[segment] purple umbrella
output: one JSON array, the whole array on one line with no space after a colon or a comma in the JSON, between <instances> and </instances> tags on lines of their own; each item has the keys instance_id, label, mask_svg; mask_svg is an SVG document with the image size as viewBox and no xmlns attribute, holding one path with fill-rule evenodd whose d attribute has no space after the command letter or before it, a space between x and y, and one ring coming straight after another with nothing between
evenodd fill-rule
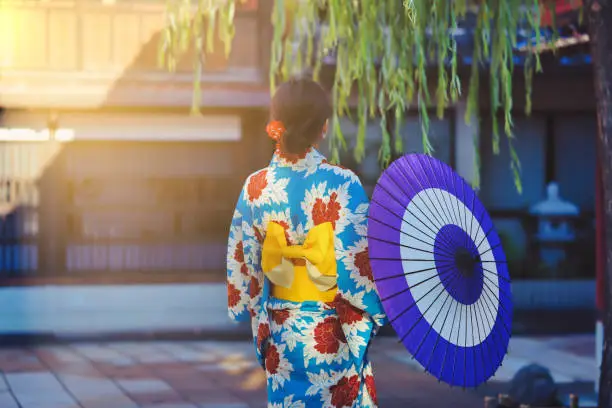
<instances>
[{"instance_id":1,"label":"purple umbrella","mask_svg":"<svg viewBox=\"0 0 612 408\"><path fill-rule=\"evenodd\" d=\"M395 161L382 175L375 188L370 206L368 234L370 259L377 288L390 322L406 348L428 373L452 386L475 387L489 379L501 364L506 353L511 333L512 307L510 279L500 239L486 210L471 187L447 165L427 155L409 154Z\"/></svg>"}]
</instances>

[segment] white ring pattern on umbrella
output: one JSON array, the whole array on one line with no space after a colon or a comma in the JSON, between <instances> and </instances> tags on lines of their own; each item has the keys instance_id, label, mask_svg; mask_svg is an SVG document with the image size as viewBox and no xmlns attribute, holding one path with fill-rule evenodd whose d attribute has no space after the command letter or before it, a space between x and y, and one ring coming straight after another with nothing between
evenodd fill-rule
<instances>
[{"instance_id":1,"label":"white ring pattern on umbrella","mask_svg":"<svg viewBox=\"0 0 612 408\"><path fill-rule=\"evenodd\" d=\"M402 264L404 273L432 268L427 271L404 275L415 302L422 297L424 298L416 304L423 317L437 333L451 344L462 347L471 347L481 344L491 332L497 316L499 307L498 301L500 293L495 259L489 242L482 227L470 209L454 195L444 190L436 188L428 188L417 193L407 207L403 218L410 221L413 226L404 221L401 228L401 245L401 258L406 259L426 259L426 254L431 255L431 259L425 261L403 260ZM470 306L456 300L452 295L447 296L443 293L438 297L441 292L447 292L438 275L433 254L434 250L434 240L431 233L415 216L419 218L437 232L445 225L456 225L467 233L477 245L482 242L479 249L482 261L487 261L487 268L494 273L483 272L488 276L482 280L490 291L483 287L480 297ZM431 202L446 206L444 210L432 213ZM493 312L493 321L483 316L489 316ZM424 242L413 239L409 236L416 237ZM414 286L428 278L432 278L418 285ZM443 323L448 313L449 319ZM496 295L491 297L491 292Z\"/></svg>"}]
</instances>

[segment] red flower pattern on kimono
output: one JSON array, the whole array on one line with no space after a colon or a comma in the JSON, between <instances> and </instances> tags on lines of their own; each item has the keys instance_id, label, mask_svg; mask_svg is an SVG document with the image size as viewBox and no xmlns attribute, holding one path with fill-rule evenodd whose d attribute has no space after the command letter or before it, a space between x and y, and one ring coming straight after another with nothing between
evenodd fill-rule
<instances>
[{"instance_id":1,"label":"red flower pattern on kimono","mask_svg":"<svg viewBox=\"0 0 612 408\"><path fill-rule=\"evenodd\" d=\"M269 325L264 323L260 323L258 328L257 337L257 348L261 348L264 343L266 342L270 335L270 329Z\"/></svg>"},{"instance_id":2,"label":"red flower pattern on kimono","mask_svg":"<svg viewBox=\"0 0 612 408\"><path fill-rule=\"evenodd\" d=\"M365 378L365 382L367 391L374 404L378 404L377 395L374 378L373 375L367 375Z\"/></svg>"},{"instance_id":3,"label":"red flower pattern on kimono","mask_svg":"<svg viewBox=\"0 0 612 408\"><path fill-rule=\"evenodd\" d=\"M261 290L260 283L259 285L259 281L256 277L252 276L250 280L250 298L254 298L260 294Z\"/></svg>"},{"instance_id":4,"label":"red flower pattern on kimono","mask_svg":"<svg viewBox=\"0 0 612 408\"><path fill-rule=\"evenodd\" d=\"M337 193L332 193L330 197L328 202L326 203L320 198L316 199L312 211L312 216L314 224L317 225L327 222L331 222L335 229L336 223L340 217L341 204L336 201L338 197Z\"/></svg>"},{"instance_id":5,"label":"red flower pattern on kimono","mask_svg":"<svg viewBox=\"0 0 612 408\"><path fill-rule=\"evenodd\" d=\"M283 325L285 322L290 316L290 315L289 311L285 310L277 310L272 313L272 318L275 323L279 325Z\"/></svg>"},{"instance_id":6,"label":"red flower pattern on kimono","mask_svg":"<svg viewBox=\"0 0 612 408\"><path fill-rule=\"evenodd\" d=\"M363 277L367 278L369 281L373 281L373 275L371 267L369 260L369 256L367 248L360 252L355 255L355 265L359 271L359 274Z\"/></svg>"},{"instance_id":7,"label":"red flower pattern on kimono","mask_svg":"<svg viewBox=\"0 0 612 408\"><path fill-rule=\"evenodd\" d=\"M240 291L231 283L229 283L228 286L228 303L230 308L237 306L240 301L241 295Z\"/></svg>"},{"instance_id":8,"label":"red flower pattern on kimono","mask_svg":"<svg viewBox=\"0 0 612 408\"><path fill-rule=\"evenodd\" d=\"M352 407L358 395L360 383L358 375L354 375L349 377L342 377L337 384L331 387L331 391L332 395L331 400L332 405L337 408L348 407Z\"/></svg>"},{"instance_id":9,"label":"red flower pattern on kimono","mask_svg":"<svg viewBox=\"0 0 612 408\"><path fill-rule=\"evenodd\" d=\"M349 301L343 298L341 294L337 294L335 301L335 306L340 320L343 324L350 325L359 322L363 319L362 311L356 307L352 305Z\"/></svg>"},{"instance_id":10,"label":"red flower pattern on kimono","mask_svg":"<svg viewBox=\"0 0 612 408\"><path fill-rule=\"evenodd\" d=\"M258 199L262 196L264 190L268 185L266 177L267 177L267 170L262 170L251 177L249 181L247 189L248 195L250 201L254 201Z\"/></svg>"},{"instance_id":11,"label":"red flower pattern on kimono","mask_svg":"<svg viewBox=\"0 0 612 408\"><path fill-rule=\"evenodd\" d=\"M265 363L266 371L270 374L276 374L280 363L280 356L277 349L274 345L268 347L266 354Z\"/></svg>"},{"instance_id":12,"label":"red flower pattern on kimono","mask_svg":"<svg viewBox=\"0 0 612 408\"><path fill-rule=\"evenodd\" d=\"M325 320L317 325L314 330L315 349L323 354L333 354L338 352L341 343L346 343L346 339L339 321L336 317L327 317Z\"/></svg>"}]
</instances>

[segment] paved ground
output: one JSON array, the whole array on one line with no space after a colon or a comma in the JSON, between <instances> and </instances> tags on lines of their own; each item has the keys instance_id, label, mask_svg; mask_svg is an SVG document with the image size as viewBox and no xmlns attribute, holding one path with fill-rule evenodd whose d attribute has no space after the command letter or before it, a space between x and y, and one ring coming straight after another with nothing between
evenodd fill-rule
<instances>
[{"instance_id":1,"label":"paved ground","mask_svg":"<svg viewBox=\"0 0 612 408\"><path fill-rule=\"evenodd\" d=\"M549 369L556 383L561 384L569 384L579 382L594 382L598 375L595 362L595 350L594 335L571 335L570 336L548 337L528 337L516 336L512 338L509 347L509 352L505 358L502 366L490 380L490 382L508 383L520 368L532 363L541 365ZM417 369L419 364L412 359L408 353L403 350L394 350L386 352L389 356Z\"/></svg>"},{"instance_id":2,"label":"paved ground","mask_svg":"<svg viewBox=\"0 0 612 408\"><path fill-rule=\"evenodd\" d=\"M507 393L510 382L518 370L529 364L538 364L549 369L558 387L560 400L568 403L570 393L579 395L581 407L596 407L596 396L594 390L594 383L599 375L595 360L595 340L593 335L565 335L561 336L531 337L515 336L510 340L509 352L506 356L502 365L490 380L476 391L481 396L494 396L500 393ZM385 354L394 359L400 361L416 370L420 369L419 365L403 350L390 350Z\"/></svg>"},{"instance_id":3,"label":"paved ground","mask_svg":"<svg viewBox=\"0 0 612 408\"><path fill-rule=\"evenodd\" d=\"M0 408L192 408L197 407L220 408L246 408L265 407L265 376L254 360L250 342L176 341L145 342L81 343L0 350ZM449 388L426 375L412 362L405 350L392 338L378 338L371 349L381 408L406 407L416 408L441 407L465 408L482 407L482 393L498 392L499 388L480 389L480 393ZM595 376L592 336L568 336L559 338L513 338L510 352L504 365L492 383L504 384L524 363L538 362L551 368L558 381L588 381Z\"/></svg>"},{"instance_id":4,"label":"paved ground","mask_svg":"<svg viewBox=\"0 0 612 408\"><path fill-rule=\"evenodd\" d=\"M254 364L252 346L246 342L221 343L217 342L194 341L190 342L111 343L107 344L94 343L45 346L28 349L5 349L0 351L0 370L3 374L0 385L0 408L137 408L192 408L196 407L221 408L265 407L265 378L261 369ZM482 398L474 393L450 388L388 356L390 350L399 351L399 345L391 339L380 339L370 352L375 368L381 407L430 407L434 405L442 407L470 408L482 406Z\"/></svg>"}]
</instances>

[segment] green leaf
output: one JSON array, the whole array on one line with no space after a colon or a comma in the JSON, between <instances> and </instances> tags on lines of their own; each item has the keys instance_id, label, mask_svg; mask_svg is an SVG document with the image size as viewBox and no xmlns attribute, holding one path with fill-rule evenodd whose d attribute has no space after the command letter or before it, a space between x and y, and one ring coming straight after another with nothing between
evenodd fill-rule
<instances>
[{"instance_id":1,"label":"green leaf","mask_svg":"<svg viewBox=\"0 0 612 408\"><path fill-rule=\"evenodd\" d=\"M445 115L450 102L460 102L463 86L467 86L465 122L480 121L480 86L483 79L488 81L493 153L498 153L502 136L507 140L510 151L510 168L518 191L522 191L519 158L513 146L513 57L519 28L534 33L535 45L529 44L527 61L524 68L525 84L525 113L531 113L533 74L543 71L537 49L541 43L540 26L542 7L554 8L549 0L543 7L539 0L484 0L477 2L469 0L440 1L436 0L412 0L390 1L368 0L273 0L271 20L273 29L269 73L270 91L274 92L279 81L287 78L297 70L311 69L315 78L319 79L324 59L333 52L337 56L333 82L333 124L329 139L332 161L339 161L341 150L347 149L347 142L340 124L340 118L355 113L358 130L353 153L358 162L365 157L366 126L370 117L379 117L382 133L380 160L383 167L388 165L392 151L402 153L401 125L410 107L418 111L423 148L427 154L433 151L429 138L430 121L428 108L433 105L439 118ZM215 50L215 35L222 41L226 56L230 55L235 29L234 22L238 0L211 1L207 0L166 0L166 27L161 32L157 59L160 66L172 72L185 53L193 48L197 56L194 61L193 113L199 112L203 63L207 55ZM468 84L462 84L458 72L459 66L457 44L452 34L472 11L477 14L473 40L473 60ZM392 144L386 120L390 115L395 118L394 139ZM488 75L480 76L484 62L489 62ZM324 26L319 15L323 8L326 12ZM504 134L499 131L499 117L503 120ZM303 49L297 54L295 44L301 44ZM479 184L479 179L476 174L473 182ZM476 166L481 164L476 153ZM434 74L428 77L431 67Z\"/></svg>"}]
</instances>

